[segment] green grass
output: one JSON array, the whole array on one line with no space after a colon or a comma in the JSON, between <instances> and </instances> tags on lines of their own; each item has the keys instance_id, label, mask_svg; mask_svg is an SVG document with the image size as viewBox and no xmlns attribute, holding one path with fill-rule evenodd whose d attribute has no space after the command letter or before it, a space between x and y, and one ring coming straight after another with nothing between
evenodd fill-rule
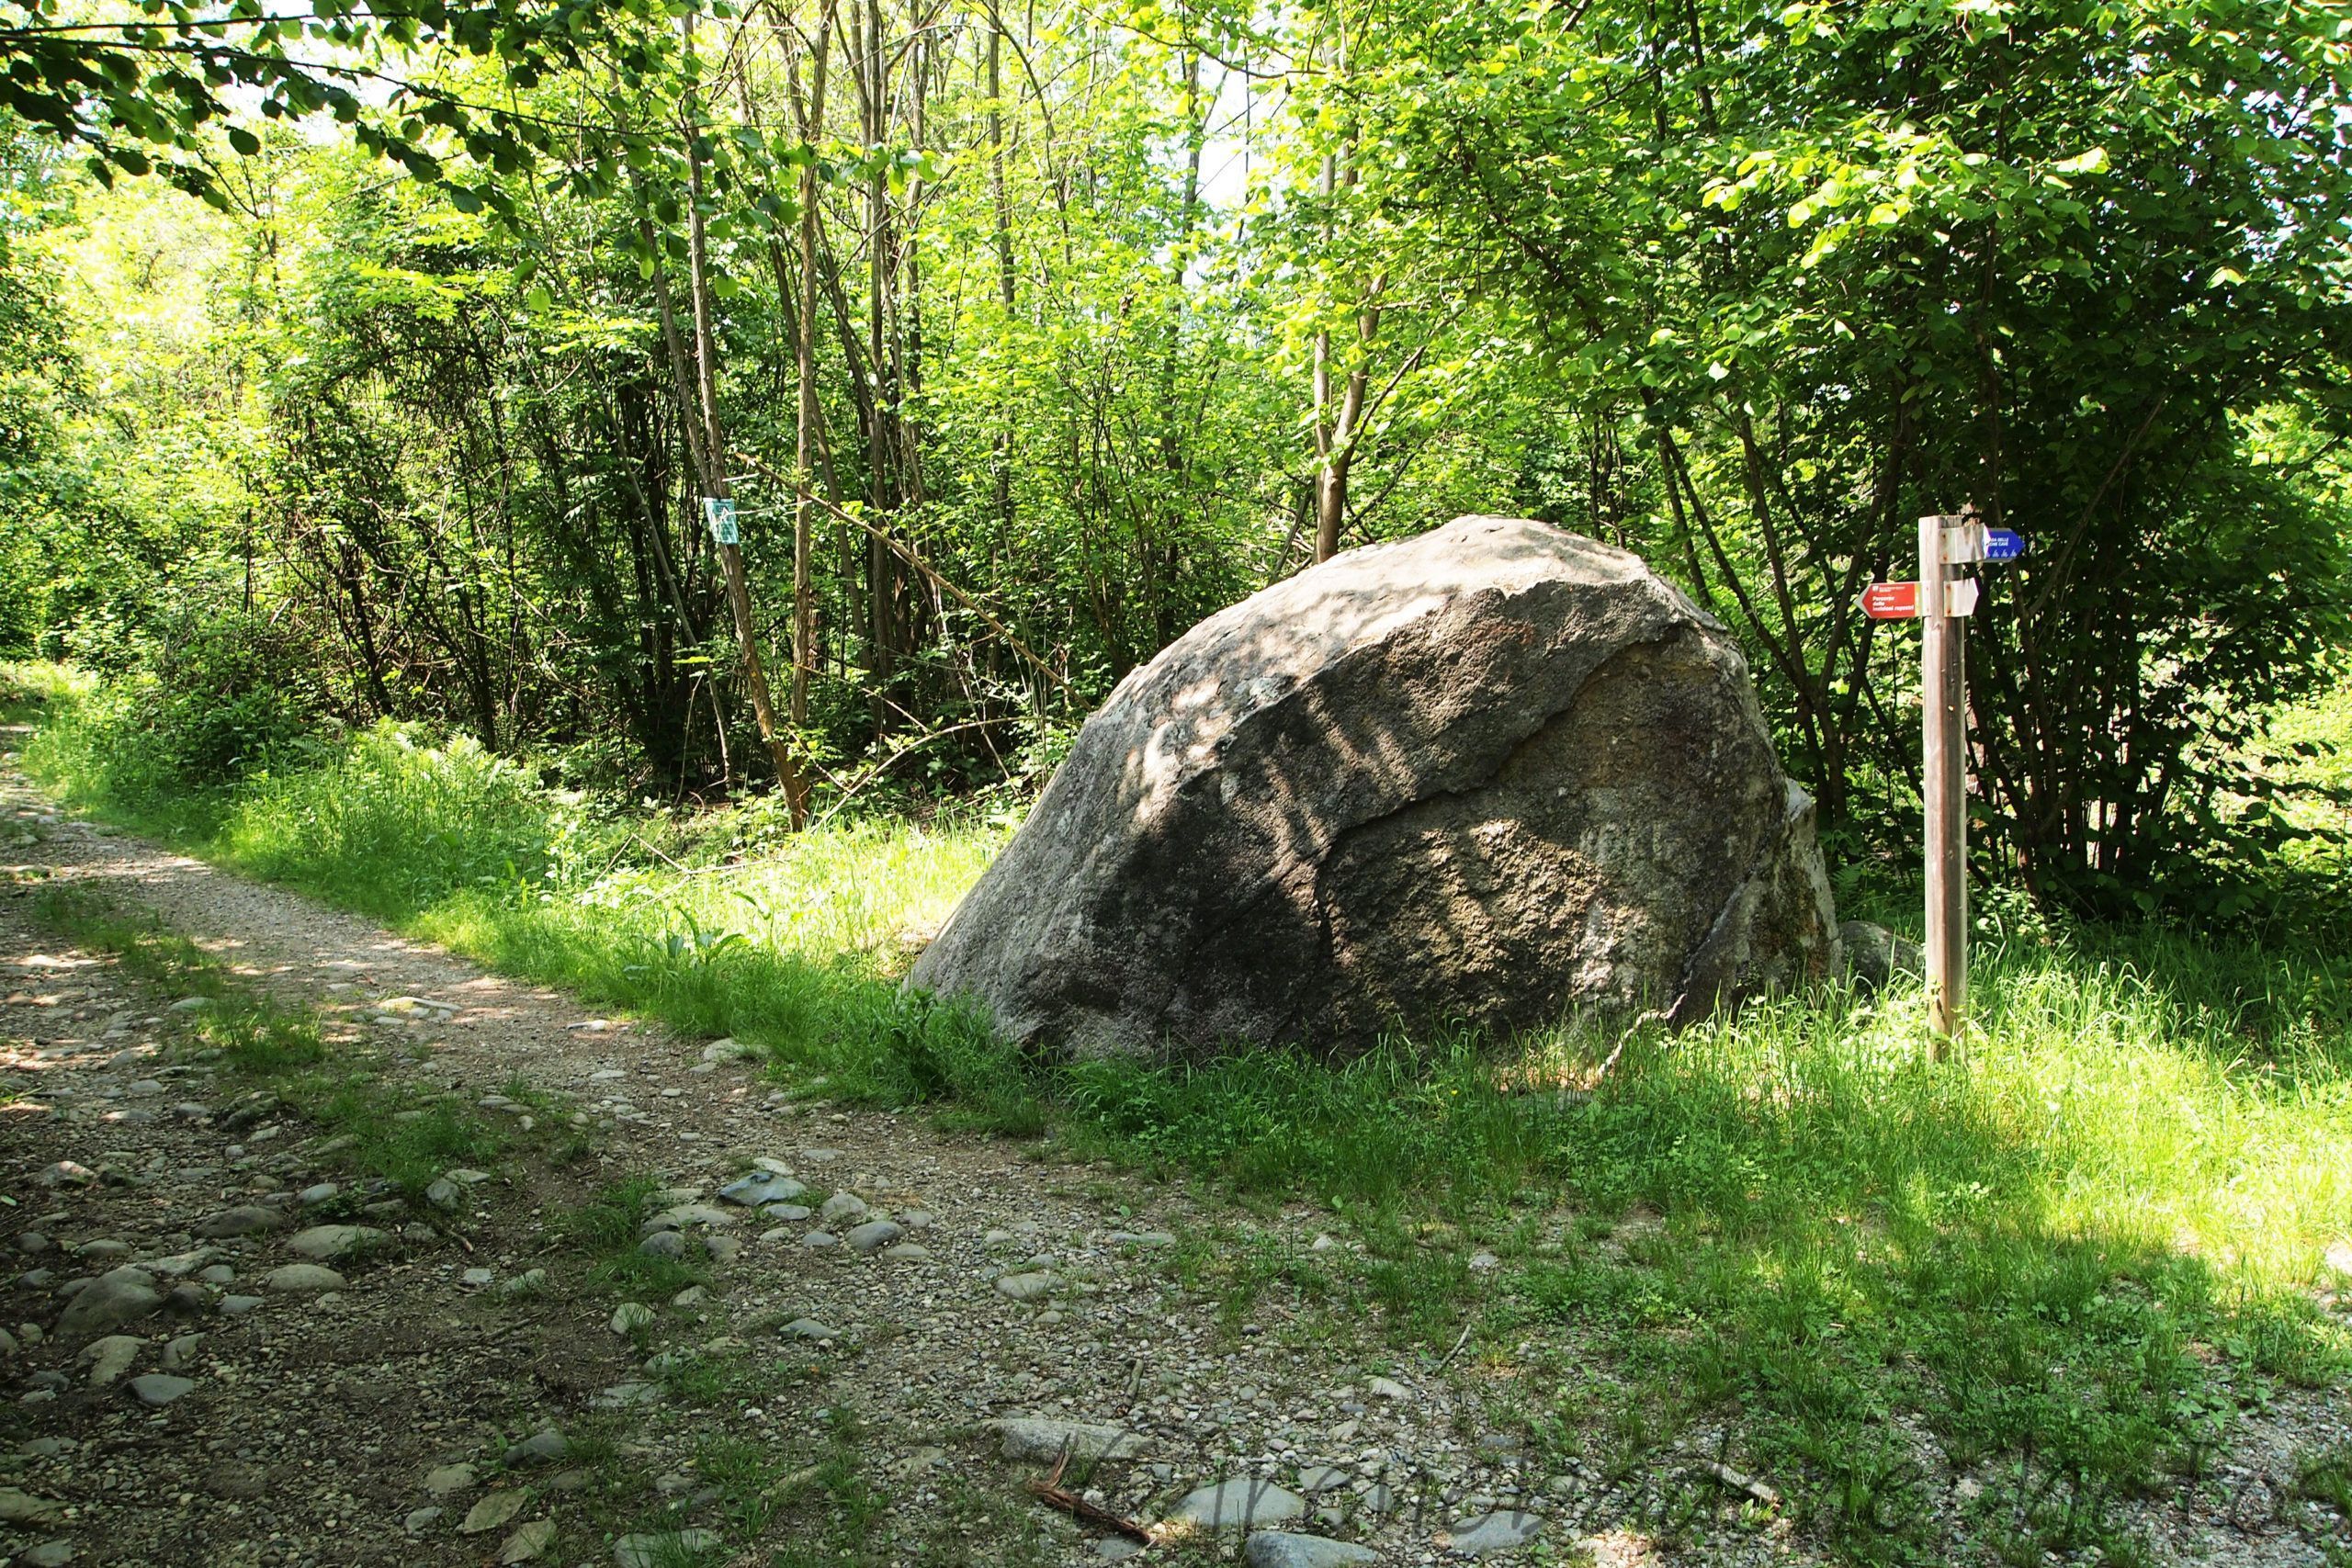
<instances>
[{"instance_id":1,"label":"green grass","mask_svg":"<svg viewBox=\"0 0 2352 1568\"><path fill-rule=\"evenodd\" d=\"M1917 996L1831 991L1761 1004L1678 1036L1636 1036L1605 1082L1589 1084L1612 1039L1402 1042L1340 1067L1271 1053L1205 1065L1038 1064L1001 1045L968 1014L899 997L894 981L914 936L935 926L1004 838L1002 824L848 823L745 856L735 827L616 816L540 788L514 764L390 730L358 737L304 773L257 779L195 801L124 798L109 782L104 724L70 694L51 701L29 762L66 797L239 868L291 882L517 973L695 1032L761 1043L796 1088L847 1100L933 1106L945 1118L1160 1177L1203 1178L1252 1203L1313 1203L1363 1252L1320 1259L1247 1241L1169 1260L1236 1328L1270 1292L1343 1325L1372 1324L1399 1356L1535 1362L1606 1373L1519 1378L1520 1419L1547 1454L1601 1453L1626 1474L1663 1474L1683 1432L1734 1426L1741 1469L1770 1475L1814 1537L1850 1561L1943 1561L1928 1505L1964 1472L1984 1487L1975 1529L1994 1562L2091 1546L2130 1561L2125 1503L2204 1478L2236 1414L2290 1385L2341 1386L2352 1349L2344 1321L2316 1304L2325 1247L2352 1235L2352 961L2338 948L2047 922L2008 898L1984 899L1973 972L1976 1032L1947 1062L1928 1057ZM578 1224L604 1235L615 1290L651 1299L684 1284L632 1264L638 1194L619 1194ZM1657 1530L1679 1529L1692 1493L1662 1483L1648 1495ZM1913 1433L1932 1436L1943 1460L1923 1470ZM1467 1267L1481 1244L1504 1260L1490 1273Z\"/></svg>"}]
</instances>

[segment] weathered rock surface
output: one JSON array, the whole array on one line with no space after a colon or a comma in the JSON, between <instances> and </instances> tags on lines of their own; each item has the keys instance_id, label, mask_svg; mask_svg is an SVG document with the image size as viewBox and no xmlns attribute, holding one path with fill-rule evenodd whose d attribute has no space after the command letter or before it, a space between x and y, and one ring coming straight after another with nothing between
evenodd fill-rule
<instances>
[{"instance_id":1,"label":"weathered rock surface","mask_svg":"<svg viewBox=\"0 0 2352 1568\"><path fill-rule=\"evenodd\" d=\"M1177 1503L1170 1516L1172 1520L1216 1532L1250 1530L1261 1526L1278 1525L1300 1518L1307 1509L1303 1498L1271 1482L1245 1476L1229 1479L1194 1490Z\"/></svg>"},{"instance_id":2,"label":"weathered rock surface","mask_svg":"<svg viewBox=\"0 0 2352 1568\"><path fill-rule=\"evenodd\" d=\"M1148 1449L1140 1435L1125 1427L1048 1418L1008 1417L984 1424L1001 1436L1001 1455L1008 1460L1055 1463L1066 1454L1080 1464L1140 1457Z\"/></svg>"},{"instance_id":3,"label":"weathered rock surface","mask_svg":"<svg viewBox=\"0 0 2352 1568\"><path fill-rule=\"evenodd\" d=\"M1872 921L1849 920L1839 924L1838 932L1847 967L1860 988L1871 991L1888 985L1898 976L1924 975L1924 954L1920 945Z\"/></svg>"},{"instance_id":4,"label":"weathered rock surface","mask_svg":"<svg viewBox=\"0 0 2352 1568\"><path fill-rule=\"evenodd\" d=\"M1346 553L1205 620L1125 681L1088 724L1027 823L914 966L910 985L983 1002L1012 1038L1083 1055L1287 1042L1343 1055L1395 1024L1530 1028L1581 1010L1656 1010L1679 1025L1746 994L1833 972L1838 941L1807 797L1782 774L1737 645L1726 630L1632 555L1538 523L1468 516L1414 539Z\"/></svg>"},{"instance_id":5,"label":"weathered rock surface","mask_svg":"<svg viewBox=\"0 0 2352 1568\"><path fill-rule=\"evenodd\" d=\"M61 1315L55 1331L62 1340L73 1345L107 1334L153 1314L163 1303L151 1274L125 1265L98 1277L76 1294Z\"/></svg>"},{"instance_id":6,"label":"weathered rock surface","mask_svg":"<svg viewBox=\"0 0 2352 1568\"><path fill-rule=\"evenodd\" d=\"M1366 1547L1315 1536L1261 1529L1248 1537L1243 1558L1249 1568L1356 1568L1379 1562L1379 1553Z\"/></svg>"}]
</instances>

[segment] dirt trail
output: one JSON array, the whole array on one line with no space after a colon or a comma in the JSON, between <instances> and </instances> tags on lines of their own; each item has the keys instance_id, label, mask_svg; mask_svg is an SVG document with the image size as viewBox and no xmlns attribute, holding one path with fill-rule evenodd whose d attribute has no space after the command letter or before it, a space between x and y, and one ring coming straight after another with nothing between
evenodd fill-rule
<instances>
[{"instance_id":1,"label":"dirt trail","mask_svg":"<svg viewBox=\"0 0 2352 1568\"><path fill-rule=\"evenodd\" d=\"M794 1101L723 1048L610 1020L295 896L58 816L14 778L0 778L0 859L24 863L0 897L1 1247L21 1272L0 1289L0 1562L45 1564L715 1563L1204 1562L1240 1548L1239 1522L1284 1532L1250 1549L1260 1568L1379 1561L1816 1562L1762 1491L1698 1464L1637 1470L1538 1457L1529 1388L1587 1373L1573 1344L1521 1345L1510 1366L1397 1352L1310 1287L1328 1238L1306 1213L1250 1217L1107 1170L1031 1162L1015 1145L942 1134L920 1120ZM286 1005L319 1011L332 1049L376 1062L389 1094L451 1090L515 1137L488 1175L458 1171L424 1201L356 1179L321 1129L187 1048L187 1013L102 956L73 951L35 917L41 885L89 888L160 917ZM2168 1534L2182 1561L2317 1562L2271 1504L2244 1526L2183 1519ZM1044 1506L1027 1488L1063 1446L1117 1443L1111 1460L1065 1478L1097 1511L1148 1525L1149 1547ZM597 1267L645 1247L706 1274L628 1325ZM630 1177L663 1187L601 1247L554 1223ZM302 1284L298 1236L341 1279ZM378 1232L339 1257L321 1221ZM1673 1512L1671 1550L1629 1523Z\"/></svg>"},{"instance_id":2,"label":"dirt trail","mask_svg":"<svg viewBox=\"0 0 2352 1568\"><path fill-rule=\"evenodd\" d=\"M0 799L31 872L0 898L0 971L12 1087L0 1244L27 1252L6 1316L52 1335L15 1353L17 1497L0 1491L0 1525L27 1562L228 1564L616 1561L766 1562L793 1546L828 1561L1105 1562L1140 1548L1040 1504L1026 1490L1070 1432L1039 1425L1008 1439L989 1419L1086 1423L1124 1432L1119 1458L1070 1483L1101 1510L1154 1526L1153 1558L1181 1562L1239 1545L1240 1534L1183 1529L1184 1515L1380 1543L1385 1562L1436 1561L1448 1545L1575 1540L1554 1512L1584 1478L1532 1472L1509 1434L1462 1435L1453 1384L1402 1368L1377 1382L1352 1347L1279 1287L1237 1306L1182 1282L1230 1248L1306 1254L1316 1232L1279 1216L1235 1235L1168 1188L1022 1158L1017 1145L941 1135L914 1119L796 1103L709 1044L603 1018L298 897L57 815L14 780ZM353 1189L306 1214L306 1190L338 1179L332 1147L291 1116L241 1122L238 1080L175 1049L173 998L142 995L110 960L66 951L32 919L32 886L94 889L161 917L286 1004L322 1010L337 1049L379 1053L388 1081L459 1089L518 1125L535 1113L503 1092L520 1081L561 1099L553 1117L588 1145L568 1166L520 1157L467 1190L458 1216ZM629 1175L661 1180L685 1259L712 1275L631 1334L613 1331L614 1300L545 1222ZM53 1336L75 1280L139 1266L165 1304L115 1328L129 1367L100 1387L85 1351ZM269 1286L298 1229L327 1217L386 1231L379 1251L324 1259L346 1280L323 1294ZM763 1161L805 1200L752 1212L718 1194ZM252 1237L201 1235L248 1205L288 1217ZM166 1365L191 1386L157 1406L139 1380ZM1750 1538L1724 1559L1789 1556L1770 1535ZM1641 1561L1637 1540L1599 1540L1606 1560ZM535 1268L548 1280L525 1296L503 1287ZM97 1174L51 1185L61 1160Z\"/></svg>"}]
</instances>

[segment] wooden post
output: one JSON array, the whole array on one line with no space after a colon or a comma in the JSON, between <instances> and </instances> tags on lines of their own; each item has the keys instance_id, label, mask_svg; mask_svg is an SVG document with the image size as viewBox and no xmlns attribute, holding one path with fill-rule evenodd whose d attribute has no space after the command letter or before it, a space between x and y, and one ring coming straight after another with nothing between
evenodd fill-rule
<instances>
[{"instance_id":1,"label":"wooden post","mask_svg":"<svg viewBox=\"0 0 2352 1568\"><path fill-rule=\"evenodd\" d=\"M1936 1037L1935 1054L1939 1059L1964 1028L1966 1005L1966 819L1964 707L1964 616L1950 613L1951 571L1946 558L1945 529L1957 519L1938 515L1918 520L1920 554L1918 613L1922 626L1923 784L1926 878L1926 974L1930 1026Z\"/></svg>"}]
</instances>

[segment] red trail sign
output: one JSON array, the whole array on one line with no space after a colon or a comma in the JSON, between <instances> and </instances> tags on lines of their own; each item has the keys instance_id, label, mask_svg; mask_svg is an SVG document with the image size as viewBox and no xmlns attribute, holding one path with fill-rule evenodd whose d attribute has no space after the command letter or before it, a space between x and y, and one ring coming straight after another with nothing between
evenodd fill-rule
<instances>
[{"instance_id":1,"label":"red trail sign","mask_svg":"<svg viewBox=\"0 0 2352 1568\"><path fill-rule=\"evenodd\" d=\"M1871 584L1862 595L1862 606L1870 616L1880 619L1916 618L1918 614L1918 583L1915 581L1883 581Z\"/></svg>"}]
</instances>

